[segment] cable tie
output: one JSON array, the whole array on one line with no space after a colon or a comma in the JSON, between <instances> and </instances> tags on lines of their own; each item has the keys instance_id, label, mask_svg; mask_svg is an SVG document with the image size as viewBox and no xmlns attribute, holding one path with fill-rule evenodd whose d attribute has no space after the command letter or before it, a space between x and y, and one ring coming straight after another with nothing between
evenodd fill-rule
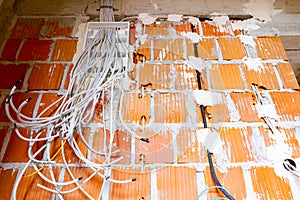
<instances>
[{"instance_id":1,"label":"cable tie","mask_svg":"<svg viewBox=\"0 0 300 200\"><path fill-rule=\"evenodd\" d=\"M132 178L132 182L136 181L138 179L136 178Z\"/></svg>"},{"instance_id":2,"label":"cable tie","mask_svg":"<svg viewBox=\"0 0 300 200\"><path fill-rule=\"evenodd\" d=\"M32 97L28 97L30 98L26 99L27 102L30 102L32 99Z\"/></svg>"},{"instance_id":3,"label":"cable tie","mask_svg":"<svg viewBox=\"0 0 300 200\"><path fill-rule=\"evenodd\" d=\"M110 176L106 176L105 179L106 180L110 179Z\"/></svg>"},{"instance_id":4,"label":"cable tie","mask_svg":"<svg viewBox=\"0 0 300 200\"><path fill-rule=\"evenodd\" d=\"M78 179L79 181L83 179L83 177L79 177Z\"/></svg>"},{"instance_id":5,"label":"cable tie","mask_svg":"<svg viewBox=\"0 0 300 200\"><path fill-rule=\"evenodd\" d=\"M151 141L147 138L140 138L140 140L144 142L149 143Z\"/></svg>"},{"instance_id":6,"label":"cable tie","mask_svg":"<svg viewBox=\"0 0 300 200\"><path fill-rule=\"evenodd\" d=\"M14 122L14 129L17 129L17 126Z\"/></svg>"}]
</instances>

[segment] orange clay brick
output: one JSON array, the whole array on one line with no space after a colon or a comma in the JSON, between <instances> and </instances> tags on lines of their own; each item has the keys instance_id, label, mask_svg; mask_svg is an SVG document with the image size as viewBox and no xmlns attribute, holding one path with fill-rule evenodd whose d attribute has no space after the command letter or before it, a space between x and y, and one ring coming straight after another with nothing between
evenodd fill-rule
<instances>
[{"instance_id":1,"label":"orange clay brick","mask_svg":"<svg viewBox=\"0 0 300 200\"><path fill-rule=\"evenodd\" d=\"M171 24L171 25L176 31L177 35L179 35L180 36L182 32L192 32L192 24L190 22L186 22L186 21L184 22L176 22Z\"/></svg>"},{"instance_id":2,"label":"orange clay brick","mask_svg":"<svg viewBox=\"0 0 300 200\"><path fill-rule=\"evenodd\" d=\"M196 199L197 195L196 178L196 171L194 168L188 167L177 167L173 166L175 167L167 167L157 168L156 173L158 196L159 199Z\"/></svg>"},{"instance_id":3,"label":"orange clay brick","mask_svg":"<svg viewBox=\"0 0 300 200\"><path fill-rule=\"evenodd\" d=\"M119 158L119 157L123 157L123 159L117 163L120 164L130 164L130 158L131 140L131 135L127 132L120 130L116 130L115 132L115 136L113 142L114 146L113 151L114 151L118 150L119 152L114 154L112 157L112 161Z\"/></svg>"},{"instance_id":4,"label":"orange clay brick","mask_svg":"<svg viewBox=\"0 0 300 200\"><path fill-rule=\"evenodd\" d=\"M207 106L205 112L208 115L212 115L210 116L212 117L208 118L209 122L215 123L222 122L230 122L230 117L228 108L226 98L225 93L220 93L218 94L222 96L222 100L221 102L217 102L215 105L211 106ZM199 108L198 113L199 111L199 115L201 115L201 111ZM202 121L199 122L202 123Z\"/></svg>"},{"instance_id":5,"label":"orange clay brick","mask_svg":"<svg viewBox=\"0 0 300 200\"><path fill-rule=\"evenodd\" d=\"M0 149L2 149L3 143L7 133L8 129L8 128L6 125L5 127L1 127L0 130Z\"/></svg>"},{"instance_id":6,"label":"orange clay brick","mask_svg":"<svg viewBox=\"0 0 300 200\"><path fill-rule=\"evenodd\" d=\"M22 39L16 38L11 38L7 39L3 50L2 51L0 58L1 61L15 61L16 59L16 55L22 41Z\"/></svg>"},{"instance_id":7,"label":"orange clay brick","mask_svg":"<svg viewBox=\"0 0 300 200\"><path fill-rule=\"evenodd\" d=\"M73 64L69 64L71 65L69 66L66 78L64 85L64 89L68 89L70 82L70 75L72 70L74 66Z\"/></svg>"},{"instance_id":8,"label":"orange clay brick","mask_svg":"<svg viewBox=\"0 0 300 200\"><path fill-rule=\"evenodd\" d=\"M275 73L274 68L271 63L266 63L268 64L264 64L264 68L260 71L250 70L249 71L246 65L242 65L242 69L245 75L247 87L247 89L252 89L252 83L254 83L260 86L263 86L268 89L279 89L279 85L278 80Z\"/></svg>"},{"instance_id":9,"label":"orange clay brick","mask_svg":"<svg viewBox=\"0 0 300 200\"><path fill-rule=\"evenodd\" d=\"M189 65L183 64L174 64L176 76L175 81L175 88L178 90L194 90L198 89L197 77L196 70L195 70L191 67Z\"/></svg>"},{"instance_id":10,"label":"orange clay brick","mask_svg":"<svg viewBox=\"0 0 300 200\"><path fill-rule=\"evenodd\" d=\"M225 148L227 152L228 158L231 162L245 162L254 161L254 158L251 152L252 147L251 147L250 143L252 134L252 131L250 127L244 128L232 128L224 127L218 130L218 131L224 144L224 148Z\"/></svg>"},{"instance_id":11,"label":"orange clay brick","mask_svg":"<svg viewBox=\"0 0 300 200\"><path fill-rule=\"evenodd\" d=\"M300 108L297 103L300 102L300 92L291 92L293 93L287 92L271 92L270 95L276 108L277 112L277 113L280 117L280 121L291 121L298 120L297 117L299 118L300 114Z\"/></svg>"},{"instance_id":12,"label":"orange clay brick","mask_svg":"<svg viewBox=\"0 0 300 200\"><path fill-rule=\"evenodd\" d=\"M147 40L149 41L147 41L143 44L139 45L136 50L136 54L137 53L144 57L145 61L147 61L151 60L151 52L150 43L150 39Z\"/></svg>"},{"instance_id":13,"label":"orange clay brick","mask_svg":"<svg viewBox=\"0 0 300 200\"><path fill-rule=\"evenodd\" d=\"M103 182L103 178L96 174L89 181L85 183L82 187L87 193L91 195L92 198L97 199L98 199L102 185ZM92 175L94 171L91 168L87 167L70 167L71 172L75 178L79 178L82 177L82 180L78 181L79 184L81 184L88 178ZM90 199L79 189L75 191L67 194L62 195L64 199ZM73 180L71 177L70 173L69 173L66 168L64 175L64 181L68 181ZM72 185L63 186L62 189L64 191L70 190L77 187L77 185L75 184L70 184ZM99 173L103 174L103 170L100 170Z\"/></svg>"},{"instance_id":14,"label":"orange clay brick","mask_svg":"<svg viewBox=\"0 0 300 200\"><path fill-rule=\"evenodd\" d=\"M181 123L186 122L188 113L187 112L186 102L186 98L185 94L181 93L174 93L160 94L156 93L154 96L154 101L155 105L154 109L154 122L159 123Z\"/></svg>"},{"instance_id":15,"label":"orange clay brick","mask_svg":"<svg viewBox=\"0 0 300 200\"><path fill-rule=\"evenodd\" d=\"M50 51L50 47L51 47L53 41L51 40L25 40L22 46L17 60L20 61L45 61L48 59Z\"/></svg>"},{"instance_id":16,"label":"orange clay brick","mask_svg":"<svg viewBox=\"0 0 300 200\"><path fill-rule=\"evenodd\" d=\"M198 57L202 58L200 59L211 60L216 60L218 59L218 55L214 39L212 38L202 38L196 46L197 46ZM194 47L194 45L190 39L186 39L187 52L187 56L195 56Z\"/></svg>"},{"instance_id":17,"label":"orange clay brick","mask_svg":"<svg viewBox=\"0 0 300 200\"><path fill-rule=\"evenodd\" d=\"M74 152L74 151L67 141L65 143L61 143L62 141L59 137L55 139L54 139L50 146L50 158L53 158L53 161L56 161L57 163L61 163L65 162L63 160L62 151L65 151L64 152L65 158L68 163L77 163L82 162L76 155ZM87 148L81 138L79 134L75 133L73 133L74 141L75 139L81 152L84 157L87 157ZM83 136L88 143L89 135L89 129L84 129L83 131L82 129L83 135ZM54 158L53 156L56 154L57 152L57 154ZM63 144L63 150L61 148Z\"/></svg>"},{"instance_id":18,"label":"orange clay brick","mask_svg":"<svg viewBox=\"0 0 300 200\"><path fill-rule=\"evenodd\" d=\"M158 39L154 40L154 60L184 60L183 49L182 39L178 38L179 39L168 39L170 40L164 39Z\"/></svg>"},{"instance_id":19,"label":"orange clay brick","mask_svg":"<svg viewBox=\"0 0 300 200\"><path fill-rule=\"evenodd\" d=\"M52 56L52 61L72 61L74 55L76 51L77 45L77 40L57 40L55 44L55 45Z\"/></svg>"},{"instance_id":20,"label":"orange clay brick","mask_svg":"<svg viewBox=\"0 0 300 200\"><path fill-rule=\"evenodd\" d=\"M222 54L224 60L241 59L246 56L244 47L239 38L232 38L224 37L220 37L219 36L218 41Z\"/></svg>"},{"instance_id":21,"label":"orange clay brick","mask_svg":"<svg viewBox=\"0 0 300 200\"><path fill-rule=\"evenodd\" d=\"M250 170L251 175L252 179L252 183L254 192L257 193L257 197L262 200L277 199L293 199L291 189L289 185L288 180L280 177L276 175L273 168L267 167L252 167Z\"/></svg>"},{"instance_id":22,"label":"orange clay brick","mask_svg":"<svg viewBox=\"0 0 300 200\"><path fill-rule=\"evenodd\" d=\"M38 110L37 115L39 115L43 112L43 114L40 116L45 117L53 116L54 115L56 110L60 105L61 101L53 105L53 106L46 110L46 108L60 98L61 96L56 95L58 94L48 93L43 93L42 98L40 102ZM43 111L45 110L44 112Z\"/></svg>"},{"instance_id":23,"label":"orange clay brick","mask_svg":"<svg viewBox=\"0 0 300 200\"><path fill-rule=\"evenodd\" d=\"M150 187L151 183L150 178L150 174L149 170L143 171L143 169L135 168L124 167L122 168L116 168L112 170L112 178L118 180L126 180L136 178L136 181L125 184L123 184L111 183L110 191L110 195L109 195L111 200L118 199L122 200L133 199L141 199L150 200L150 193L151 195Z\"/></svg>"},{"instance_id":24,"label":"orange clay brick","mask_svg":"<svg viewBox=\"0 0 300 200\"><path fill-rule=\"evenodd\" d=\"M222 29L221 29L217 26L213 23L215 22L205 21L207 22L201 22L203 33L204 36L226 36L230 35L230 33L229 29L226 24L222 25Z\"/></svg>"},{"instance_id":25,"label":"orange clay brick","mask_svg":"<svg viewBox=\"0 0 300 200\"><path fill-rule=\"evenodd\" d=\"M280 132L285 135L286 139L285 142L292 150L292 156L293 158L297 158L300 157L300 148L299 143L296 137L294 129L289 129L279 128ZM262 128L264 127L259 127L260 132L264 139L264 140L266 147L272 146L276 145L276 141L271 137L273 133L272 133L270 129Z\"/></svg>"},{"instance_id":26,"label":"orange clay brick","mask_svg":"<svg viewBox=\"0 0 300 200\"><path fill-rule=\"evenodd\" d=\"M28 167L25 173L20 182L17 192L17 198L15 199L25 199L32 200L37 199L37 197L40 199L51 199L52 195L54 194L41 188L36 185L40 184L51 189L55 189L53 185L45 181L41 178L40 178L38 174L35 174L31 176L27 177L25 176L32 174L36 170L32 167ZM59 178L60 168L56 167L52 167L52 169L56 182ZM41 171L48 179L52 180L50 174L50 168L46 167Z\"/></svg>"},{"instance_id":27,"label":"orange clay brick","mask_svg":"<svg viewBox=\"0 0 300 200\"><path fill-rule=\"evenodd\" d=\"M33 99L27 103L23 108L21 111L21 113L25 114L26 116L31 117L33 116L33 112L38 95L38 93L25 93L17 92L19 93L15 93L12 97L12 101L13 103L16 107L18 110L18 108L26 99L31 98ZM10 122L10 121L7 117L5 110L5 99L0 109L0 113L1 113L0 117L0 121L3 122ZM10 112L12 117L18 121L17 119L17 115L15 113L12 108L10 108Z\"/></svg>"},{"instance_id":28,"label":"orange clay brick","mask_svg":"<svg viewBox=\"0 0 300 200\"><path fill-rule=\"evenodd\" d=\"M231 93L230 96L234 103L238 111L241 118L240 117L240 121L249 122L253 122L260 121L259 117L258 119L258 114L256 108L254 104L256 101L253 96L254 94L250 92L246 92L248 93Z\"/></svg>"},{"instance_id":29,"label":"orange clay brick","mask_svg":"<svg viewBox=\"0 0 300 200\"><path fill-rule=\"evenodd\" d=\"M171 77L170 72L170 65L166 64L144 64L146 65L140 67L140 84L139 86L141 89L142 85L152 84L148 86L147 87L147 88L156 89L170 89L171 85L170 80Z\"/></svg>"},{"instance_id":30,"label":"orange clay brick","mask_svg":"<svg viewBox=\"0 0 300 200\"><path fill-rule=\"evenodd\" d=\"M1 184L0 193L0 199L3 200L10 200L11 198L11 194L13 189L14 183L15 180L18 172L16 169L6 169L0 168L0 186Z\"/></svg>"},{"instance_id":31,"label":"orange clay brick","mask_svg":"<svg viewBox=\"0 0 300 200\"><path fill-rule=\"evenodd\" d=\"M130 145L131 143L130 134L127 133L119 130L116 130L114 134L113 145L112 152L116 151L120 151L116 153L113 153L111 157L111 161L117 159L122 156L124 158L119 162L117 163L122 164L129 164L130 158ZM107 146L109 145L109 141L111 136L110 132L107 129L104 136L104 130L102 127L101 129L97 129L94 133L93 145L93 149L98 152L102 154L98 154L94 152L92 152L92 161L96 163L102 163L105 161L105 157L103 156L104 151L105 153L105 147L107 152L108 152ZM106 135L106 140L105 138Z\"/></svg>"},{"instance_id":32,"label":"orange clay brick","mask_svg":"<svg viewBox=\"0 0 300 200\"><path fill-rule=\"evenodd\" d=\"M45 23L43 18L18 18L14 27L12 31L11 36L13 38L21 38L34 39L38 39L40 36L40 32L44 24Z\"/></svg>"},{"instance_id":33,"label":"orange clay brick","mask_svg":"<svg viewBox=\"0 0 300 200\"><path fill-rule=\"evenodd\" d=\"M244 85L239 69L238 64L216 64L218 65L213 65L212 69L210 71L210 75L212 87L212 89L244 89Z\"/></svg>"},{"instance_id":34,"label":"orange clay brick","mask_svg":"<svg viewBox=\"0 0 300 200\"><path fill-rule=\"evenodd\" d=\"M29 160L28 153L29 143L19 138L15 131L13 130L7 147L2 161L3 162L7 163L8 162L26 162ZM45 144L45 142L41 141L39 142L35 142L32 148L32 154ZM19 128L20 133L26 138L30 138L30 130L28 129ZM38 159L42 159L43 155L43 151L34 158ZM46 133L45 132L39 137L45 137ZM36 137L37 133L33 133L33 138Z\"/></svg>"},{"instance_id":35,"label":"orange clay brick","mask_svg":"<svg viewBox=\"0 0 300 200\"><path fill-rule=\"evenodd\" d=\"M148 25L146 25L145 35L146 34L151 36L160 35L164 36L168 35L168 26L167 24L162 22L162 24L155 23Z\"/></svg>"},{"instance_id":36,"label":"orange clay brick","mask_svg":"<svg viewBox=\"0 0 300 200\"><path fill-rule=\"evenodd\" d=\"M64 65L60 64L36 64L33 68L28 81L28 89L31 90L49 90L53 89L54 90L58 90L60 87L61 81L64 71Z\"/></svg>"},{"instance_id":37,"label":"orange clay brick","mask_svg":"<svg viewBox=\"0 0 300 200\"><path fill-rule=\"evenodd\" d=\"M288 60L288 58L285 52L284 48L280 39L278 36L270 36L266 37L258 37L256 41L256 46L258 54L258 57L264 59L262 60L273 59L279 59Z\"/></svg>"},{"instance_id":38,"label":"orange clay brick","mask_svg":"<svg viewBox=\"0 0 300 200\"><path fill-rule=\"evenodd\" d=\"M242 169L241 167L235 167L233 168L229 168L227 172L225 173L220 173L215 167L215 171L218 178L222 186L236 199L246 199L246 189L245 182ZM209 167L206 167L205 172L204 170L205 182L207 187L215 185L214 181L213 181ZM219 189L210 189L208 192L208 199L213 199L214 197L225 198L225 197Z\"/></svg>"},{"instance_id":39,"label":"orange clay brick","mask_svg":"<svg viewBox=\"0 0 300 200\"><path fill-rule=\"evenodd\" d=\"M168 130L162 132L156 133L152 131L145 129L143 133L141 130L138 131L139 135L142 135L150 140L150 142L148 143L136 139L136 145L135 143L136 152L135 150L136 156L136 163L170 163L174 161L173 154L172 139L172 135L170 131Z\"/></svg>"},{"instance_id":40,"label":"orange clay brick","mask_svg":"<svg viewBox=\"0 0 300 200\"><path fill-rule=\"evenodd\" d=\"M139 99L139 94L124 93L123 101L121 103L123 104L121 112L123 113L123 120L126 122L133 122L141 124L142 122L142 116L145 116L146 118L146 123L148 123L150 118L150 102L151 98L150 94L146 94L144 97L140 98Z\"/></svg>"},{"instance_id":41,"label":"orange clay brick","mask_svg":"<svg viewBox=\"0 0 300 200\"><path fill-rule=\"evenodd\" d=\"M286 88L290 88L295 89L299 88L299 84L298 83L294 72L292 67L290 63L278 63L276 66L277 69L280 75L281 79L283 83L283 87Z\"/></svg>"},{"instance_id":42,"label":"orange clay brick","mask_svg":"<svg viewBox=\"0 0 300 200\"><path fill-rule=\"evenodd\" d=\"M22 87L23 83L26 73L29 68L29 65L25 64L0 64L0 77L1 75L0 82L0 89L11 89L17 81L21 81L20 89Z\"/></svg>"},{"instance_id":43,"label":"orange clay brick","mask_svg":"<svg viewBox=\"0 0 300 200\"><path fill-rule=\"evenodd\" d=\"M199 57L203 59L216 60L218 59L218 55L216 46L215 41L213 38L202 38L202 40L200 40L197 46L198 54Z\"/></svg>"},{"instance_id":44,"label":"orange clay brick","mask_svg":"<svg viewBox=\"0 0 300 200\"><path fill-rule=\"evenodd\" d=\"M197 140L196 130L192 130L188 128L181 128L177 134L176 136L176 140L178 149L178 163L191 163L189 162L197 163L201 160L207 156L203 153L205 153L204 148L201 143L200 144Z\"/></svg>"},{"instance_id":45,"label":"orange clay brick","mask_svg":"<svg viewBox=\"0 0 300 200\"><path fill-rule=\"evenodd\" d=\"M73 29L76 19L75 17L66 17L64 18L49 18L45 23L41 31L41 35L44 37L48 38L59 37L71 37L72 35Z\"/></svg>"}]
</instances>

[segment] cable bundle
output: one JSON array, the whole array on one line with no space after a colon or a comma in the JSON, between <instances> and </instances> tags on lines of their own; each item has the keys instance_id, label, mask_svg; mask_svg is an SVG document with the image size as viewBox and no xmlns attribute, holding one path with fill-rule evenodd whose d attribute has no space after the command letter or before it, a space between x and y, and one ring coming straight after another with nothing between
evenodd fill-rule
<instances>
[{"instance_id":1,"label":"cable bundle","mask_svg":"<svg viewBox=\"0 0 300 200\"><path fill-rule=\"evenodd\" d=\"M18 106L14 105L14 93L18 86L18 83L13 87L8 98L6 100L5 109L8 117L14 124L15 131L19 137L29 143L28 155L30 159L17 178L16 183L13 190L12 199L16 199L17 188L19 183L27 168L32 165L36 171L26 177L37 174L45 181L53 185L55 190L40 184L37 185L44 189L57 194L60 199L63 199L62 194L67 194L79 189L89 198L94 199L81 187L94 176L99 176L104 179L102 188L100 192L99 198L101 198L104 186L107 182L124 183L135 181L135 179L123 180L115 180L110 177L111 165L120 161L122 157L116 158L112 161L112 156L118 151L113 151L113 145L115 126L114 122L118 116L114 113L115 93L115 87L119 85L119 81L132 68L124 67L128 64L123 62L121 55L120 48L127 49L128 47L124 45L120 47L121 42L116 28L111 28L105 27L99 29L96 35L88 44L77 62L70 75L70 82L66 93L46 108L35 117L31 117L22 113L22 109L26 106L31 99L27 99ZM93 118L95 114L95 109L98 104L102 105L100 111L103 118L104 141L109 141L103 151L98 151L91 146L85 138L83 127L87 125ZM77 157L87 166L91 168L94 172L80 183L81 177L75 177L72 173L65 156L65 145L67 142ZM62 183L55 179L52 168L55 163L55 157L60 152L64 161L64 165L72 180ZM110 0L104 2L102 0L100 10L100 21L114 21L112 5ZM100 163L93 162L84 156L84 154L79 147L78 142L75 138L75 134L78 134L80 139L87 149L95 154L105 157L104 161ZM61 146L54 155L50 156L50 146L56 140L60 140ZM30 137L25 137L18 128L23 128L30 129ZM35 153L32 148L36 142L45 142ZM62 186L68 185L76 183L75 188L68 190L61 190ZM45 176L42 170L46 165L49 169L51 179ZM55 108L53 115L48 117L42 116L51 109ZM45 151L45 157L39 160L35 157ZM110 130L109 138L106 138L106 130ZM107 95L109 99L108 103L104 101ZM42 133L46 132L46 136ZM103 169L104 173L100 173Z\"/></svg>"}]
</instances>

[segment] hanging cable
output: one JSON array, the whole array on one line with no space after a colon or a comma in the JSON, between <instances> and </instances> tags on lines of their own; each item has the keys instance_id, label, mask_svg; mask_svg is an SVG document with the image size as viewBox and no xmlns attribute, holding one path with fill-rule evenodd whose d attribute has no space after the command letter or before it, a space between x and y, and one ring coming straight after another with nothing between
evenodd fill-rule
<instances>
[{"instance_id":1,"label":"hanging cable","mask_svg":"<svg viewBox=\"0 0 300 200\"><path fill-rule=\"evenodd\" d=\"M217 185L216 188L220 189L220 190L228 199L233 200L235 199L223 188L218 179L216 175L215 170L213 164L211 153L212 154L207 148L207 156L208 158L210 171L213 179L216 185ZM204 105L200 105L201 114L204 128L208 128L207 120L206 118L205 111L205 107ZM201 72L200 72L197 70L196 69L197 77L198 89L201 90L202 90L201 77ZM193 44L194 48L194 51L195 57L198 57L198 51L197 44L195 43ZM194 28L192 25L192 30L194 33Z\"/></svg>"}]
</instances>

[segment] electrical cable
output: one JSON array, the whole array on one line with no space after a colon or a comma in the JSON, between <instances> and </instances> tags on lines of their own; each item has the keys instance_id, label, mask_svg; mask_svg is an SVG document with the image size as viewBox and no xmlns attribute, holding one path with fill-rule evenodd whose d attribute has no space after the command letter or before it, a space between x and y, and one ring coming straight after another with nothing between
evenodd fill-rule
<instances>
[{"instance_id":1,"label":"electrical cable","mask_svg":"<svg viewBox=\"0 0 300 200\"><path fill-rule=\"evenodd\" d=\"M212 177L214 181L217 186L226 197L231 200L235 200L234 197L231 196L229 192L226 191L228 190L224 190L221 184L218 179L216 174L215 171L213 164L211 153L212 154L207 148L207 155L209 163L209 166ZM208 128L207 120L206 118L205 111L205 107L204 105L200 105L202 119L203 121L204 128ZM202 90L201 79L201 73L197 70L196 69L197 77L198 89L201 90ZM194 51L195 57L198 57L198 53L197 44L195 43L193 44L194 48ZM192 29L193 30L194 30L193 26Z\"/></svg>"},{"instance_id":2,"label":"electrical cable","mask_svg":"<svg viewBox=\"0 0 300 200\"><path fill-rule=\"evenodd\" d=\"M202 196L210 190L213 189L217 189L215 188L219 189L223 189L224 191L228 191L226 189L220 186L211 186L209 187L208 187L199 193L196 200L200 200L201 196Z\"/></svg>"}]
</instances>

